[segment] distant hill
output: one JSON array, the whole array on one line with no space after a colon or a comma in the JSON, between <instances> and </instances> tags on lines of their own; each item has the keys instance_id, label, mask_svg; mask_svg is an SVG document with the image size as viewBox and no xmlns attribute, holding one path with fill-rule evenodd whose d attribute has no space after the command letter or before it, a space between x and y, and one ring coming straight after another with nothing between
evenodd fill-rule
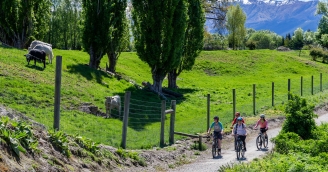
<instances>
[{"instance_id":1,"label":"distant hill","mask_svg":"<svg viewBox=\"0 0 328 172\"><path fill-rule=\"evenodd\" d=\"M242 8L247 15L246 26L248 28L252 28L256 30L270 30L284 37L288 33L293 33L300 26L304 31L307 30L316 31L318 26L319 21L321 17L320 15L315 15L317 5L319 1L291 1L293 0L285 1L272 1L250 0L246 0L238 2ZM211 28L210 22L207 22L208 27Z\"/></svg>"}]
</instances>

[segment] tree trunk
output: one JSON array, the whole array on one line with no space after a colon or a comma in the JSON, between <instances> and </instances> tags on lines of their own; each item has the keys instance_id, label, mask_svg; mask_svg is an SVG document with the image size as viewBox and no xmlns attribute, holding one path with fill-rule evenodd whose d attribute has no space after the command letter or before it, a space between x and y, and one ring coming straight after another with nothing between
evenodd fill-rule
<instances>
[{"instance_id":1,"label":"tree trunk","mask_svg":"<svg viewBox=\"0 0 328 172\"><path fill-rule=\"evenodd\" d=\"M109 64L109 68L108 70L113 73L117 72L116 71L117 56L117 54L115 53L107 53Z\"/></svg>"},{"instance_id":2,"label":"tree trunk","mask_svg":"<svg viewBox=\"0 0 328 172\"><path fill-rule=\"evenodd\" d=\"M154 91L155 91L161 94L162 92L162 83L165 77L165 73L164 75L159 72L154 72L152 73L153 83L153 87Z\"/></svg>"},{"instance_id":3,"label":"tree trunk","mask_svg":"<svg viewBox=\"0 0 328 172\"><path fill-rule=\"evenodd\" d=\"M300 48L299 54L299 58L301 53L302 48Z\"/></svg>"},{"instance_id":4,"label":"tree trunk","mask_svg":"<svg viewBox=\"0 0 328 172\"><path fill-rule=\"evenodd\" d=\"M91 45L90 50L89 54L90 53L89 67L94 69L98 69L100 62L100 61L96 59L98 59L97 54L93 51L93 47Z\"/></svg>"},{"instance_id":5,"label":"tree trunk","mask_svg":"<svg viewBox=\"0 0 328 172\"><path fill-rule=\"evenodd\" d=\"M175 71L177 70L174 70L168 73L168 88L176 89L177 87L176 81L178 76L177 72Z\"/></svg>"}]
</instances>

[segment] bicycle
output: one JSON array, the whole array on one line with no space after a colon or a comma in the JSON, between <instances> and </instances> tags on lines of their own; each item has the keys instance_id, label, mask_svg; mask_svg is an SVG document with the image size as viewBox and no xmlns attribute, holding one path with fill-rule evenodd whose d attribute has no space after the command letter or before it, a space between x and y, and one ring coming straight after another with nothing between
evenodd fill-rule
<instances>
[{"instance_id":1,"label":"bicycle","mask_svg":"<svg viewBox=\"0 0 328 172\"><path fill-rule=\"evenodd\" d=\"M237 134L236 138L237 137L236 152L237 156L237 160L241 160L242 158L246 158L244 157L245 151L245 150L243 142Z\"/></svg>"},{"instance_id":2,"label":"bicycle","mask_svg":"<svg viewBox=\"0 0 328 172\"><path fill-rule=\"evenodd\" d=\"M218 146L218 138L213 136L212 132L209 137L208 135L208 142L210 139L210 137L213 137L212 152L212 154L213 158L214 158L221 155L221 151Z\"/></svg>"},{"instance_id":3,"label":"bicycle","mask_svg":"<svg viewBox=\"0 0 328 172\"><path fill-rule=\"evenodd\" d=\"M256 145L258 150L262 149L262 144L263 146L263 148L267 148L268 146L268 139L263 132L260 131L256 139Z\"/></svg>"}]
</instances>

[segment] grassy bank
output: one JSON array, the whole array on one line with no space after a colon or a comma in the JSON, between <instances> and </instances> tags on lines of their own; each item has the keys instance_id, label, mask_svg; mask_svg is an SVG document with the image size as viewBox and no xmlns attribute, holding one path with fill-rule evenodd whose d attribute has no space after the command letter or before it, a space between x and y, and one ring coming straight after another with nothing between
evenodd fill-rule
<instances>
[{"instance_id":1,"label":"grassy bank","mask_svg":"<svg viewBox=\"0 0 328 172\"><path fill-rule=\"evenodd\" d=\"M323 89L328 89L328 65L312 61L306 51L298 58L298 52L278 52L274 50L257 50L255 51L204 51L197 60L193 70L183 72L177 81L179 87L178 91L185 96L177 101L177 108L175 130L181 132L192 134L206 131L207 95L210 94L211 106L210 111L211 117L218 115L225 128L229 126L232 116L232 89L236 89L236 110L246 116L249 124L254 118L252 105L253 97L253 84L256 84L256 113L265 112L269 117L281 114L280 110L287 99L287 80L291 80L291 92L300 93L300 78L303 77L303 95L308 98L312 97L313 101L318 104L324 101L325 95L314 99L311 95L311 77L314 76L314 93L320 92L319 81L320 72L323 76ZM88 102L100 108L104 112L104 106L105 96L119 94L123 100L125 91L131 91L131 104L127 143L127 148L149 148L153 146L158 146L160 131L160 119L161 101L158 96L138 88L133 83L140 85L142 81L152 82L149 66L138 58L135 53L122 53L119 59L116 70L123 78L114 77L102 71L89 69L88 65L88 54L84 52L68 50L54 50L54 56L60 55L63 59L62 69L61 102L61 124L60 129L69 133L78 133L93 140L117 147L120 145L122 129L122 120L118 118L105 119L78 111L79 106L83 103ZM33 64L27 65L24 55L27 51L0 47L0 103L21 112L31 118L44 124L49 128L53 127L55 68L56 59L43 70L39 62L35 68ZM271 88L273 81L275 85L275 102L276 108L271 108ZM168 115L165 123L165 142L168 142L169 116ZM103 69L108 61L105 55L100 65ZM167 80L164 80L163 87L167 86ZM167 101L168 108L171 101Z\"/></svg>"}]
</instances>

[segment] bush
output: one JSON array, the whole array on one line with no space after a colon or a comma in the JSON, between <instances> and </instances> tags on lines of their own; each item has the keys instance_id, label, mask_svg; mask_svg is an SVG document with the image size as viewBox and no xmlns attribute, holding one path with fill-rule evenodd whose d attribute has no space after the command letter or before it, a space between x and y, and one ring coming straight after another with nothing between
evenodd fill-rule
<instances>
[{"instance_id":1,"label":"bush","mask_svg":"<svg viewBox=\"0 0 328 172\"><path fill-rule=\"evenodd\" d=\"M304 45L302 48L302 50L311 50L311 46L309 45Z\"/></svg>"},{"instance_id":2,"label":"bush","mask_svg":"<svg viewBox=\"0 0 328 172\"><path fill-rule=\"evenodd\" d=\"M323 57L324 53L322 49L320 48L312 48L310 51L310 55L315 62L317 58Z\"/></svg>"},{"instance_id":3,"label":"bush","mask_svg":"<svg viewBox=\"0 0 328 172\"><path fill-rule=\"evenodd\" d=\"M279 153L284 154L288 154L290 151L295 150L293 149L299 145L297 144L300 140L300 137L295 133L289 132L285 133L282 133L278 135L278 136L273 139L273 141L275 144L275 150Z\"/></svg>"},{"instance_id":4,"label":"bush","mask_svg":"<svg viewBox=\"0 0 328 172\"><path fill-rule=\"evenodd\" d=\"M323 63L328 62L328 53L327 52L323 52L322 61Z\"/></svg>"},{"instance_id":5,"label":"bush","mask_svg":"<svg viewBox=\"0 0 328 172\"><path fill-rule=\"evenodd\" d=\"M247 47L251 50L255 50L256 46L256 42L254 41L247 41L246 43L246 47Z\"/></svg>"},{"instance_id":6,"label":"bush","mask_svg":"<svg viewBox=\"0 0 328 172\"><path fill-rule=\"evenodd\" d=\"M282 132L284 133L293 132L297 134L302 138L304 139L308 139L313 138L316 127L316 126L314 118L318 116L313 112L314 106L312 105L308 105L305 99L303 99L296 95L289 94L290 98L289 102L287 103L285 111L286 115L286 120L283 125Z\"/></svg>"}]
</instances>

